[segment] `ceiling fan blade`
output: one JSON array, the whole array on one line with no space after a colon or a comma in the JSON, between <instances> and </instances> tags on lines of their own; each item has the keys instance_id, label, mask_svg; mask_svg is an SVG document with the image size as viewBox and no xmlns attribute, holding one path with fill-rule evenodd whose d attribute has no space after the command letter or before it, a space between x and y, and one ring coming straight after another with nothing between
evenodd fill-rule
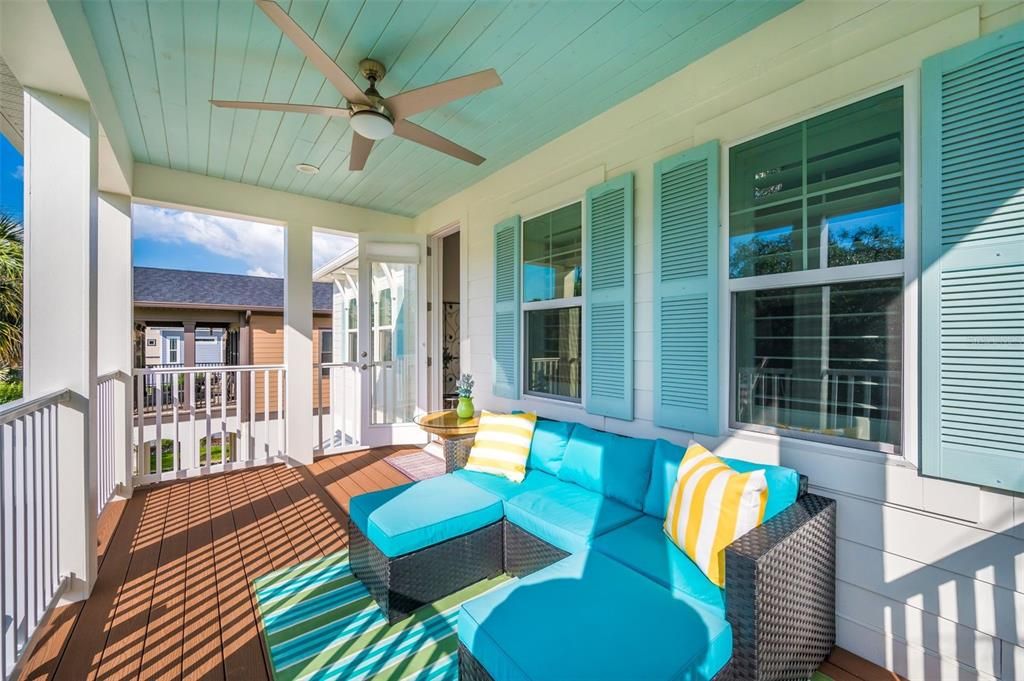
<instances>
[{"instance_id":1,"label":"ceiling fan blade","mask_svg":"<svg viewBox=\"0 0 1024 681\"><path fill-rule=\"evenodd\" d=\"M364 104L369 102L359 87L285 11L282 7L272 0L255 0L256 4L279 29L293 42L312 64L316 67L349 102Z\"/></svg>"},{"instance_id":2,"label":"ceiling fan blade","mask_svg":"<svg viewBox=\"0 0 1024 681\"><path fill-rule=\"evenodd\" d=\"M407 120L396 120L394 124L394 134L398 136L436 150L475 165L481 165L485 158L441 136Z\"/></svg>"},{"instance_id":3,"label":"ceiling fan blade","mask_svg":"<svg viewBox=\"0 0 1024 681\"><path fill-rule=\"evenodd\" d=\"M351 111L345 108L283 103L271 103L243 101L210 100L214 106L225 108L260 110L272 111L291 112L339 117L347 117L351 116Z\"/></svg>"},{"instance_id":4,"label":"ceiling fan blade","mask_svg":"<svg viewBox=\"0 0 1024 681\"><path fill-rule=\"evenodd\" d=\"M398 94L384 100L388 109L396 119L404 119L416 114L477 93L481 91L501 85L502 81L493 68Z\"/></svg>"},{"instance_id":5,"label":"ceiling fan blade","mask_svg":"<svg viewBox=\"0 0 1024 681\"><path fill-rule=\"evenodd\" d=\"M374 143L374 140L364 137L353 130L353 135L350 153L349 169L352 171L359 171L364 169L366 162Z\"/></svg>"}]
</instances>

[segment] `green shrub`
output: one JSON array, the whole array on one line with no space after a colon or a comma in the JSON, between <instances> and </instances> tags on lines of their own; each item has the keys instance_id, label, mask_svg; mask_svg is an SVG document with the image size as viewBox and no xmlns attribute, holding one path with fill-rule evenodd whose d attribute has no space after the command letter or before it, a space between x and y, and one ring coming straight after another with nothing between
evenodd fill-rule
<instances>
[{"instance_id":1,"label":"green shrub","mask_svg":"<svg viewBox=\"0 0 1024 681\"><path fill-rule=\"evenodd\" d=\"M20 381L10 381L8 382L0 382L0 404L7 403L16 400L21 399L23 395L23 383Z\"/></svg>"}]
</instances>

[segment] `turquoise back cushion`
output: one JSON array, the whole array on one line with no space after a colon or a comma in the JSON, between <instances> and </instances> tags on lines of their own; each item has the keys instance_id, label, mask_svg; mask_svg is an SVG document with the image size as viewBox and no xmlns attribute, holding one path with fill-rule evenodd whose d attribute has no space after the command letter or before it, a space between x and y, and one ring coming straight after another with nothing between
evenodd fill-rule
<instances>
[{"instance_id":1,"label":"turquoise back cushion","mask_svg":"<svg viewBox=\"0 0 1024 681\"><path fill-rule=\"evenodd\" d=\"M674 486L679 465L686 451L684 447L660 439L655 443L650 483L644 503L643 509L645 513L663 519L667 512L669 498ZM765 470L768 487L768 499L764 520L766 521L793 503L797 497L799 486L799 474L794 470L786 467L756 463L723 457L723 461L739 472L743 473L759 469Z\"/></svg>"},{"instance_id":2,"label":"turquoise back cushion","mask_svg":"<svg viewBox=\"0 0 1024 681\"><path fill-rule=\"evenodd\" d=\"M542 471L551 475L557 476L561 467L567 445L576 423L544 419L537 419L527 463L528 467Z\"/></svg>"},{"instance_id":3,"label":"turquoise back cushion","mask_svg":"<svg viewBox=\"0 0 1024 681\"><path fill-rule=\"evenodd\" d=\"M596 430L577 424L572 432L559 473L559 478L611 498L636 509L642 509L645 494L650 478L654 441L617 435Z\"/></svg>"}]
</instances>

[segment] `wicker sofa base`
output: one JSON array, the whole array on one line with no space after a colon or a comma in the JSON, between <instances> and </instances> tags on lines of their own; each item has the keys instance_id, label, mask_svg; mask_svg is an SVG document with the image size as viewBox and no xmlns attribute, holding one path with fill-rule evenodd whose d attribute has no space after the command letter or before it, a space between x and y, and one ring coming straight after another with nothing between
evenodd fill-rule
<instances>
[{"instance_id":1,"label":"wicker sofa base","mask_svg":"<svg viewBox=\"0 0 1024 681\"><path fill-rule=\"evenodd\" d=\"M458 659L459 681L494 681L492 677L483 666L460 641L458 649ZM732 681L736 678L731 673L731 661L713 677L712 681Z\"/></svg>"},{"instance_id":2,"label":"wicker sofa base","mask_svg":"<svg viewBox=\"0 0 1024 681\"><path fill-rule=\"evenodd\" d=\"M349 553L352 572L365 586L391 624L405 618L419 608L482 580L498 576L502 571L503 549L503 526L501 520L480 529L399 557L391 558L382 553L350 519L348 525L350 542Z\"/></svg>"},{"instance_id":3,"label":"wicker sofa base","mask_svg":"<svg viewBox=\"0 0 1024 681\"><path fill-rule=\"evenodd\" d=\"M569 553L550 544L507 520L503 518L504 528L504 569L507 574L516 577L522 577L537 571L569 556Z\"/></svg>"}]
</instances>

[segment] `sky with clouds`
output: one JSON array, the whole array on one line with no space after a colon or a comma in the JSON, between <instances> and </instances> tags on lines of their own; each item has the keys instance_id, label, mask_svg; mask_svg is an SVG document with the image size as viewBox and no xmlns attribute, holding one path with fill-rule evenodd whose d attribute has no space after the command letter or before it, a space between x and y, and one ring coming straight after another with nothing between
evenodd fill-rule
<instances>
[{"instance_id":1,"label":"sky with clouds","mask_svg":"<svg viewBox=\"0 0 1024 681\"><path fill-rule=\"evenodd\" d=\"M142 266L274 277L282 277L284 269L284 230L279 226L190 212L179 211L136 203L133 210L133 238L134 264ZM313 268L318 268L354 246L355 240L346 236L315 232L313 239Z\"/></svg>"}]
</instances>

